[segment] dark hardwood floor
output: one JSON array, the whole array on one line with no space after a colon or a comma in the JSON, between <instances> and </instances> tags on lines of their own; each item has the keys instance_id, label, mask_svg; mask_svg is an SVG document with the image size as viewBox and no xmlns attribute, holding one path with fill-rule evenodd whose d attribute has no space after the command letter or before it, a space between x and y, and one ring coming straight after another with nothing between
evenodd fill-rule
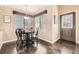
<instances>
[{"instance_id":1,"label":"dark hardwood floor","mask_svg":"<svg viewBox=\"0 0 79 59\"><path fill-rule=\"evenodd\" d=\"M27 51L20 50L19 53L22 54L79 54L79 45L77 44L73 44L73 43L61 40L58 41L52 45L49 44L45 42L39 41L38 48L31 48ZM18 52L16 50L16 43L14 42L10 42L12 43L7 43L3 45L1 50L0 53L1 54L18 54Z\"/></svg>"}]
</instances>

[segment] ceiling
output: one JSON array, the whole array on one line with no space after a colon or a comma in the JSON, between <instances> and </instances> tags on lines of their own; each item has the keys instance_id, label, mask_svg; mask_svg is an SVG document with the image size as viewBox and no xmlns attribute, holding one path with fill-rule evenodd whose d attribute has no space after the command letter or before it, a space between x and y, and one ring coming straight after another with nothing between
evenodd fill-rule
<instances>
[{"instance_id":1,"label":"ceiling","mask_svg":"<svg viewBox=\"0 0 79 59\"><path fill-rule=\"evenodd\" d=\"M27 10L29 13L30 14L34 15L38 13L39 13L44 10L48 7L50 6L47 5L29 5L28 7L27 5Z\"/></svg>"},{"instance_id":2,"label":"ceiling","mask_svg":"<svg viewBox=\"0 0 79 59\"><path fill-rule=\"evenodd\" d=\"M26 7L27 9L27 13L31 15L34 15L44 10L46 10L46 8L47 8L51 5L26 5L28 6L22 5L4 5L6 6L14 9L18 9L23 11L26 12Z\"/></svg>"}]
</instances>

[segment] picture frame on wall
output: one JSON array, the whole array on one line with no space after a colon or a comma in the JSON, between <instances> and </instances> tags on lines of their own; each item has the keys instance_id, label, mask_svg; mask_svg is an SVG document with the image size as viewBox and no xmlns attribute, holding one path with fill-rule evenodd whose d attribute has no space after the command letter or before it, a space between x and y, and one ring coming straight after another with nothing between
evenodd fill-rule
<instances>
[{"instance_id":1,"label":"picture frame on wall","mask_svg":"<svg viewBox=\"0 0 79 59\"><path fill-rule=\"evenodd\" d=\"M54 24L56 24L56 16L54 16Z\"/></svg>"},{"instance_id":2,"label":"picture frame on wall","mask_svg":"<svg viewBox=\"0 0 79 59\"><path fill-rule=\"evenodd\" d=\"M52 16L54 17L54 24L58 24L58 22L59 16L57 15Z\"/></svg>"},{"instance_id":3,"label":"picture frame on wall","mask_svg":"<svg viewBox=\"0 0 79 59\"><path fill-rule=\"evenodd\" d=\"M6 15L4 16L3 17L3 22L6 23L10 23L11 21L10 16Z\"/></svg>"}]
</instances>

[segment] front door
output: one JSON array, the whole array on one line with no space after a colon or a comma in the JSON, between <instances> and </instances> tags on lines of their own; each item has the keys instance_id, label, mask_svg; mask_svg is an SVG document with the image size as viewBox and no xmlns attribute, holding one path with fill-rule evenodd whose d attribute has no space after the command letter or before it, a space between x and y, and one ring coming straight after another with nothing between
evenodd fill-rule
<instances>
[{"instance_id":1,"label":"front door","mask_svg":"<svg viewBox=\"0 0 79 59\"><path fill-rule=\"evenodd\" d=\"M62 39L74 42L76 41L75 38L76 40L75 36L76 38L76 24L75 26L76 22L75 24L76 19L75 15L76 16L75 12L73 12L71 13L64 14L60 16L60 39Z\"/></svg>"}]
</instances>

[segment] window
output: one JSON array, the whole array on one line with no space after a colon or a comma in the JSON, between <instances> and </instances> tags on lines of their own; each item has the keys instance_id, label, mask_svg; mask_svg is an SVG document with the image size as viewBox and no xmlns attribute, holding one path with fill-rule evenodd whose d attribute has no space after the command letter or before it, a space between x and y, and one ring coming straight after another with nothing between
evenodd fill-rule
<instances>
[{"instance_id":1,"label":"window","mask_svg":"<svg viewBox=\"0 0 79 59\"><path fill-rule=\"evenodd\" d=\"M62 28L73 28L73 14L68 14L70 15L66 15L62 16Z\"/></svg>"},{"instance_id":2,"label":"window","mask_svg":"<svg viewBox=\"0 0 79 59\"><path fill-rule=\"evenodd\" d=\"M23 28L24 30L24 17L19 15L15 15L15 29L19 28Z\"/></svg>"},{"instance_id":3,"label":"window","mask_svg":"<svg viewBox=\"0 0 79 59\"><path fill-rule=\"evenodd\" d=\"M45 32L45 18L46 14L42 14L44 15L36 16L35 19L35 31L38 27L40 32Z\"/></svg>"},{"instance_id":4,"label":"window","mask_svg":"<svg viewBox=\"0 0 79 59\"><path fill-rule=\"evenodd\" d=\"M25 19L25 28L26 30L30 30L31 28L32 26L33 28L32 19L30 16L29 19Z\"/></svg>"}]
</instances>

